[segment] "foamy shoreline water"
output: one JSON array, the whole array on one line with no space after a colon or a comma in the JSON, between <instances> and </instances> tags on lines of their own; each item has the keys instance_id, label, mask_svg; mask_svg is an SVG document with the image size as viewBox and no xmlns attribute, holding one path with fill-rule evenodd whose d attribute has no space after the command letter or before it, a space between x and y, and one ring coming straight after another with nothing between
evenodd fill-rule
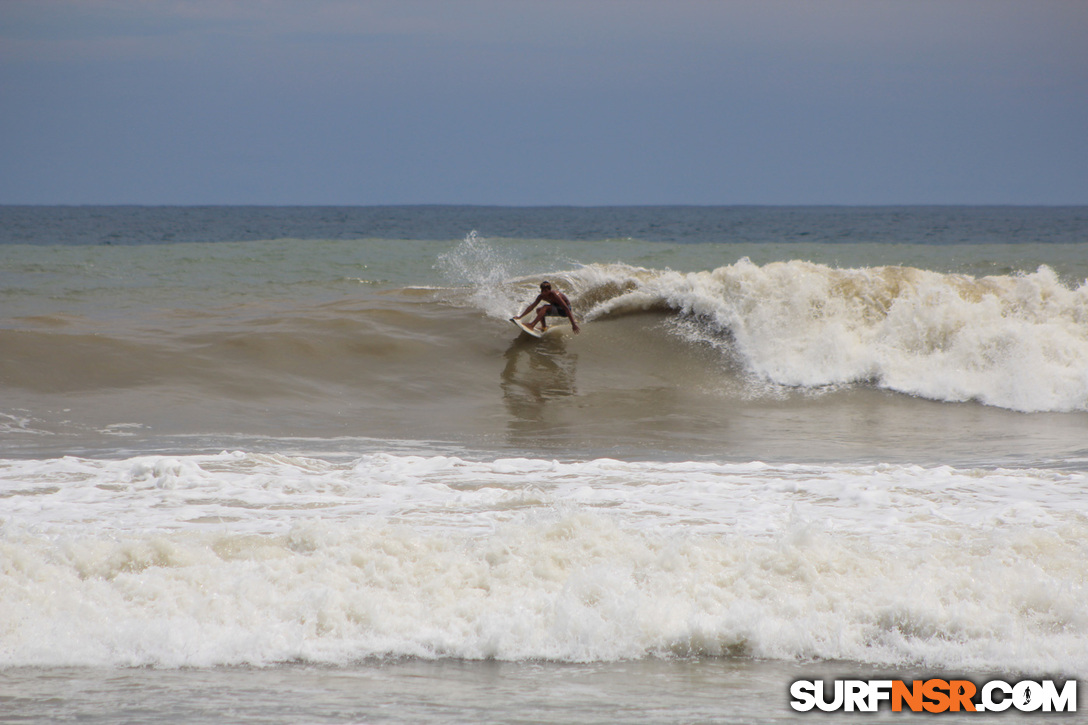
<instances>
[{"instance_id":1,"label":"foamy shoreline water","mask_svg":"<svg viewBox=\"0 0 1088 725\"><path fill-rule=\"evenodd\" d=\"M787 466L506 459L484 462L442 457L375 455L340 465L309 459L236 453L201 457L147 457L123 461L5 462L2 474L7 490L2 546L8 568L0 594L5 666L213 666L300 661L341 665L366 656L593 662L647 657L740 655L781 660L846 660L882 666L1078 673L1088 668L1084 607L1087 475L1034 470L963 470L901 466Z\"/></svg>"}]
</instances>

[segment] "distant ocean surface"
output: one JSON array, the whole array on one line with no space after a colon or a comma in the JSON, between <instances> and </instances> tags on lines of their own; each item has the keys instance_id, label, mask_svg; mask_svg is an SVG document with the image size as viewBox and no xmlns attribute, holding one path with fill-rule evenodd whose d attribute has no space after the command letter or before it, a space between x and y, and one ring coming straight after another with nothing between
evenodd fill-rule
<instances>
[{"instance_id":1,"label":"distant ocean surface","mask_svg":"<svg viewBox=\"0 0 1088 725\"><path fill-rule=\"evenodd\" d=\"M0 722L718 722L857 721L865 715L807 716L788 707L792 680L853 677L1082 678L1088 667L1088 207L826 207L493 208L489 207L0 207ZM511 324L546 279L569 296L584 328L529 340ZM944 715L941 722L987 722L988 715ZM1007 712L994 722L1039 722Z\"/></svg>"}]
</instances>

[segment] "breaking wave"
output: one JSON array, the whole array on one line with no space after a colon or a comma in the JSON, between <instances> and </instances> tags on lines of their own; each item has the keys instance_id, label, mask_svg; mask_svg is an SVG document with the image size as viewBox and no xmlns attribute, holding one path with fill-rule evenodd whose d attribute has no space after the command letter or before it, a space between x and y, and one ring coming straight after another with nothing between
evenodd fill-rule
<instances>
[{"instance_id":1,"label":"breaking wave","mask_svg":"<svg viewBox=\"0 0 1088 725\"><path fill-rule=\"evenodd\" d=\"M1065 285L1047 266L1027 275L975 277L903 267L840 269L796 260L758 266L746 260L709 271L689 273L643 269L620 264L587 266L567 276L588 319L602 320L644 312L669 311L695 323L678 328L689 341L728 347L750 375L783 386L814 387L861 383L942 402L972 401L1023 412L1088 410L1088 281L1075 288Z\"/></svg>"}]
</instances>

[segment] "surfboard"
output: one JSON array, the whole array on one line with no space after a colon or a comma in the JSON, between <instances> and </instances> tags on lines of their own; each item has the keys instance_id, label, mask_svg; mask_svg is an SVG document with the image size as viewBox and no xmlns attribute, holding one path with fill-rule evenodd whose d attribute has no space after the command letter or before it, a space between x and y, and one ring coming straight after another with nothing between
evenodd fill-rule
<instances>
[{"instance_id":1,"label":"surfboard","mask_svg":"<svg viewBox=\"0 0 1088 725\"><path fill-rule=\"evenodd\" d=\"M516 325L524 333L538 339L542 337L544 333L540 330L530 329L519 320L510 317L510 321Z\"/></svg>"}]
</instances>

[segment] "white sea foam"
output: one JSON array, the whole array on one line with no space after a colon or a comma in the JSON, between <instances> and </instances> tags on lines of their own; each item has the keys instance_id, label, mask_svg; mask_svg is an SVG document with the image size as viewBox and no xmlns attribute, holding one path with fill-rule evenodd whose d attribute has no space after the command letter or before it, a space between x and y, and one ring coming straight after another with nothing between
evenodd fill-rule
<instances>
[{"instance_id":1,"label":"white sea foam","mask_svg":"<svg viewBox=\"0 0 1088 725\"><path fill-rule=\"evenodd\" d=\"M77 459L0 461L0 665L141 664L180 666L288 661L343 662L375 655L593 661L654 656L738 654L770 658L832 658L884 664L1085 674L1088 670L1088 508L1088 476L1079 472L903 466L826 466L507 459L476 461L456 457L373 455L342 462L287 456L226 453L215 456L150 456L118 461Z\"/></svg>"},{"instance_id":2,"label":"white sea foam","mask_svg":"<svg viewBox=\"0 0 1088 725\"><path fill-rule=\"evenodd\" d=\"M572 275L593 319L653 309L669 309L702 321L705 328L686 326L690 338L715 340L728 333L734 352L753 376L779 385L811 387L868 382L887 389L940 401L974 401L1019 411L1088 411L1088 282L1070 289L1046 266L1031 274L977 278L904 267L841 269L799 261L779 262L758 266L744 260L708 272L686 273L655 271L621 265L593 265Z\"/></svg>"},{"instance_id":3,"label":"white sea foam","mask_svg":"<svg viewBox=\"0 0 1088 725\"><path fill-rule=\"evenodd\" d=\"M493 245L473 231L452 250L440 255L437 266L443 273L446 279L456 285L468 285L471 290L471 303L495 319L505 319L513 315L512 311L525 304L524 293L508 283L514 273L515 258L500 248Z\"/></svg>"}]
</instances>

